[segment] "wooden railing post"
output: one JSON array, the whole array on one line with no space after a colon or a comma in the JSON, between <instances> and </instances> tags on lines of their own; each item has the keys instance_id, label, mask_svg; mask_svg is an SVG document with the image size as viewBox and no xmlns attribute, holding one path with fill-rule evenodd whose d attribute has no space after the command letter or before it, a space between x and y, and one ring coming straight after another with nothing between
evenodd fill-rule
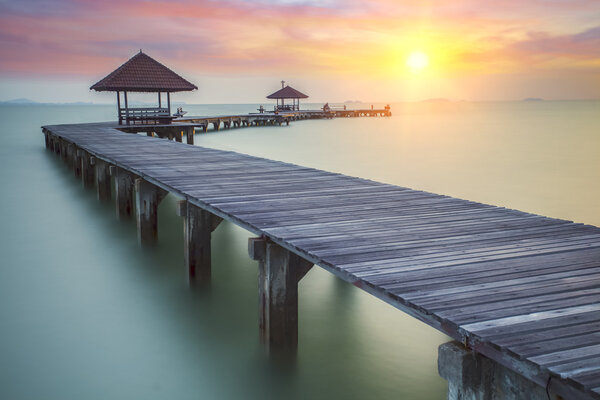
<instances>
[{"instance_id":1,"label":"wooden railing post","mask_svg":"<svg viewBox=\"0 0 600 400\"><path fill-rule=\"evenodd\" d=\"M269 350L296 351L298 342L298 281L312 268L313 264L288 250L264 238L250 238L249 243L249 256L259 262L259 330L261 339Z\"/></svg>"},{"instance_id":2,"label":"wooden railing post","mask_svg":"<svg viewBox=\"0 0 600 400\"><path fill-rule=\"evenodd\" d=\"M142 245L152 245L156 244L158 237L157 227L158 219L158 207L160 203L167 194L167 191L141 178L136 178L135 183L136 213L136 218L138 234L138 242Z\"/></svg>"}]
</instances>

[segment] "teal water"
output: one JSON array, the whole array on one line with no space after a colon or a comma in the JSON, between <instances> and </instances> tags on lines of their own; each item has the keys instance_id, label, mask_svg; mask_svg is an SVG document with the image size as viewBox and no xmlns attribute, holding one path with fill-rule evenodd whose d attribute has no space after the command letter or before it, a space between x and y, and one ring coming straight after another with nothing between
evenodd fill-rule
<instances>
[{"instance_id":1,"label":"teal water","mask_svg":"<svg viewBox=\"0 0 600 400\"><path fill-rule=\"evenodd\" d=\"M94 191L85 191L59 158L44 149L41 124L101 121L115 118L113 106L0 106L2 144L0 148L1 218L0 263L0 398L5 399L308 399L442 399L447 385L436 373L437 346L449 338L317 267L300 282L300 345L296 366L284 368L268 361L257 339L257 265L246 256L248 232L225 222L214 232L213 281L210 290L193 290L185 286L182 251L182 223L174 211L176 198L168 196L159 208L159 246L151 250L138 248L134 223L117 222L113 206L97 203ZM537 103L433 103L393 105L393 118L375 118L299 121L287 127L252 127L196 135L196 144L247 153L551 216L600 225L600 102L545 102ZM191 114L218 114L253 111L254 105L186 106Z\"/></svg>"}]
</instances>

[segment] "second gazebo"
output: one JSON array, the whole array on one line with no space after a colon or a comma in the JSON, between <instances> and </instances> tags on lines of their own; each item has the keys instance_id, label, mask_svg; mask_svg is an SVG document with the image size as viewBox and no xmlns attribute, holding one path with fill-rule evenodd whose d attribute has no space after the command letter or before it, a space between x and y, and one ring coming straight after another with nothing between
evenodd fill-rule
<instances>
[{"instance_id":1,"label":"second gazebo","mask_svg":"<svg viewBox=\"0 0 600 400\"><path fill-rule=\"evenodd\" d=\"M281 81L282 88L271 95L267 96L268 99L277 99L277 104L274 111L295 111L299 110L300 99L308 98L308 96L289 86L285 86L285 81ZM285 104L285 99L291 99L293 104Z\"/></svg>"}]
</instances>

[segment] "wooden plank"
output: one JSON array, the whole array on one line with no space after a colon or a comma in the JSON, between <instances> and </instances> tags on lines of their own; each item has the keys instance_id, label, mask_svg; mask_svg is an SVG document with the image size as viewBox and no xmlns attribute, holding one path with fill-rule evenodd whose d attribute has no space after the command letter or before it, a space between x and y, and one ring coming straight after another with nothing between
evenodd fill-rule
<instances>
[{"instance_id":1,"label":"wooden plank","mask_svg":"<svg viewBox=\"0 0 600 400\"><path fill-rule=\"evenodd\" d=\"M569 362L590 358L591 357L600 355L600 344L596 344L592 345L580 347L575 349L563 350L532 357L528 358L532 361L544 366L548 366L560 364L568 361Z\"/></svg>"},{"instance_id":2,"label":"wooden plank","mask_svg":"<svg viewBox=\"0 0 600 400\"><path fill-rule=\"evenodd\" d=\"M461 330L472 332L477 332L481 330L497 327L511 325L524 322L535 321L539 321L560 316L567 316L581 314L594 311L600 311L600 304L596 303L597 304L586 304L586 305L557 309L548 311L533 313L529 313L472 323L460 326Z\"/></svg>"},{"instance_id":3,"label":"wooden plank","mask_svg":"<svg viewBox=\"0 0 600 400\"><path fill-rule=\"evenodd\" d=\"M549 367L549 370L553 373L558 375L562 378L567 378L569 377L591 372L596 372L600 371L600 356L592 357L556 365Z\"/></svg>"},{"instance_id":4,"label":"wooden plank","mask_svg":"<svg viewBox=\"0 0 600 400\"><path fill-rule=\"evenodd\" d=\"M573 334L567 337L554 338L549 340L510 346L508 348L513 352L520 355L522 357L530 357L542 355L558 351L564 351L579 348L585 346L592 345L600 343L600 330L592 330L594 329L593 325L587 325L586 328L591 329L591 331L587 330L578 334Z\"/></svg>"}]
</instances>

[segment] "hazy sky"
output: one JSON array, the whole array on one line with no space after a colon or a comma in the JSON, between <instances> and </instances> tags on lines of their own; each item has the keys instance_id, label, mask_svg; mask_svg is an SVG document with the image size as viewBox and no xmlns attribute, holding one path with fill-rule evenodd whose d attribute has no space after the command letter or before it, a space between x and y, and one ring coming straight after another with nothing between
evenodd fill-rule
<instances>
[{"instance_id":1,"label":"hazy sky","mask_svg":"<svg viewBox=\"0 0 600 400\"><path fill-rule=\"evenodd\" d=\"M141 49L198 85L199 91L174 95L176 100L201 103L223 103L266 102L264 97L278 88L282 78L317 102L353 100L393 102L441 97L472 100L506 100L536 97L551 99L600 98L600 0L469 0L435 1L413 0L326 0L322 1L300 0L153 1L149 0L0 0L0 100L22 97L40 101L82 101L111 102L113 95L89 92L90 86ZM406 61L416 54L425 57L424 65L410 68Z\"/></svg>"}]
</instances>

